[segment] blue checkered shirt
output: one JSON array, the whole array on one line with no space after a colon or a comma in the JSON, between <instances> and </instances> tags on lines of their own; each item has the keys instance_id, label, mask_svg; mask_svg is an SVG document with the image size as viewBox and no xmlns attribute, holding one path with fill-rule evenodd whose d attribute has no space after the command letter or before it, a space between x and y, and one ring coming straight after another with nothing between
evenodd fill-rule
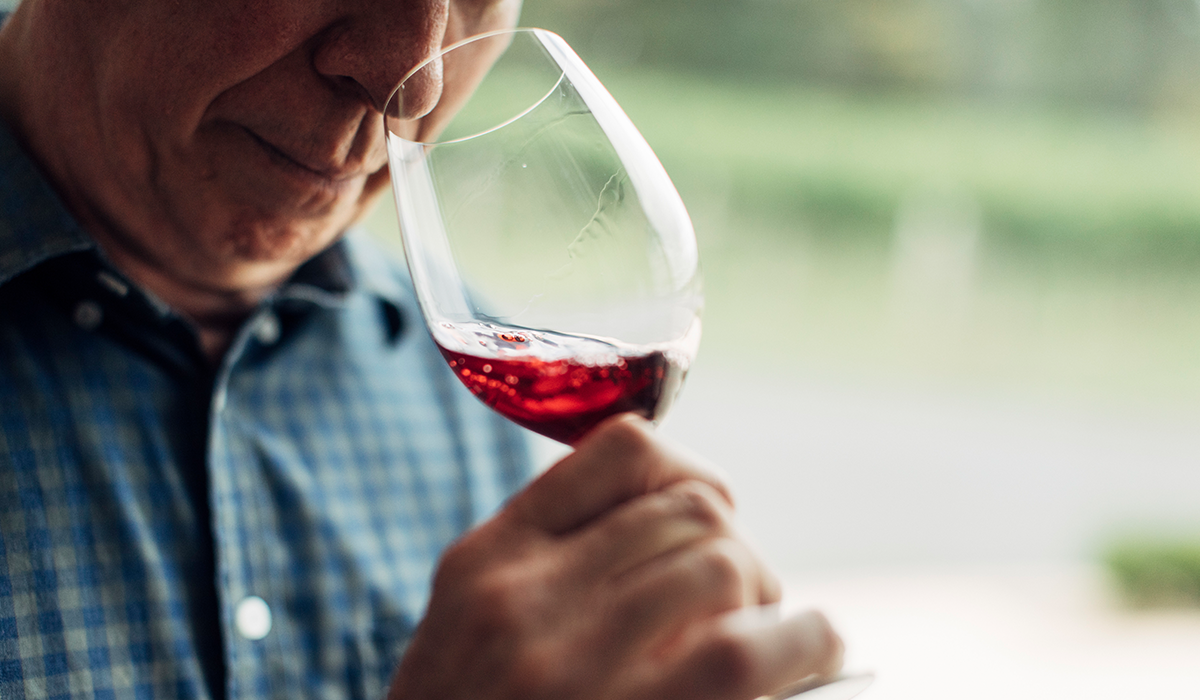
<instances>
[{"instance_id":1,"label":"blue checkered shirt","mask_svg":"<svg viewBox=\"0 0 1200 700\"><path fill-rule=\"evenodd\" d=\"M206 364L191 326L106 263L8 132L0 126L0 698L229 698L383 698L390 675L422 613L437 556L453 538L497 508L529 475L524 438L459 386L420 326L405 279L385 257L354 235L308 263L247 321L219 369Z\"/></svg>"}]
</instances>

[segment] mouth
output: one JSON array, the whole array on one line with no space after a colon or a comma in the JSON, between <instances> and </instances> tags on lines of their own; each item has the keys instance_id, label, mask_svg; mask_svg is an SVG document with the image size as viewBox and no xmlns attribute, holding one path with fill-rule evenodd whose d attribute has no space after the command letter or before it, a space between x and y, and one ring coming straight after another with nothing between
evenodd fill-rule
<instances>
[{"instance_id":1,"label":"mouth","mask_svg":"<svg viewBox=\"0 0 1200 700\"><path fill-rule=\"evenodd\" d=\"M369 175L372 171L360 164L350 163L342 165L327 165L306 161L277 146L246 127L241 127L245 134L262 148L271 160L296 174L321 181L326 184L342 184Z\"/></svg>"}]
</instances>

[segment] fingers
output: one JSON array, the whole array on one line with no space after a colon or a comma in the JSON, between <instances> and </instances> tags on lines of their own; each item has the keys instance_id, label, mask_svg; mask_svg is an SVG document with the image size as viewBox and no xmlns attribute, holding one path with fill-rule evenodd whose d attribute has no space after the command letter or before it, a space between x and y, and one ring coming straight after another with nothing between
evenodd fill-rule
<instances>
[{"instance_id":1,"label":"fingers","mask_svg":"<svg viewBox=\"0 0 1200 700\"><path fill-rule=\"evenodd\" d=\"M708 591L717 591L714 581L729 583L736 578L738 585L737 605L759 605L779 601L780 589L777 579L766 569L736 528L731 507L720 492L703 482L691 480L678 482L659 491L629 501L571 536L568 546L581 563L578 574L587 580L604 581L619 587L648 586L654 580L670 597L692 587L688 577L699 578ZM674 589L665 582L678 582ZM731 574L714 577L714 572ZM714 612L727 611L732 605Z\"/></svg>"},{"instance_id":2,"label":"fingers","mask_svg":"<svg viewBox=\"0 0 1200 700\"><path fill-rule=\"evenodd\" d=\"M572 549L577 552L583 564L581 575L591 578L613 579L657 557L701 540L733 535L732 510L722 494L706 483L694 480L687 480L674 483L658 491L628 501L573 535Z\"/></svg>"},{"instance_id":3,"label":"fingers","mask_svg":"<svg viewBox=\"0 0 1200 700\"><path fill-rule=\"evenodd\" d=\"M649 650L661 650L674 644L687 628L740 608L765 604L763 589L776 586L774 578L742 543L732 539L719 538L704 541L653 561L631 572L622 583L620 599L613 605L608 638L629 641Z\"/></svg>"},{"instance_id":4,"label":"fingers","mask_svg":"<svg viewBox=\"0 0 1200 700\"><path fill-rule=\"evenodd\" d=\"M832 674L841 664L841 643L822 616L810 613L781 622L764 616L759 605L779 600L779 584L733 526L729 493L693 459L667 448L653 438L644 422L626 417L600 426L570 455L513 499L501 514L467 534L448 550L439 565L428 610L396 676L397 697L621 698L625 700L749 700L813 674Z\"/></svg>"},{"instance_id":5,"label":"fingers","mask_svg":"<svg viewBox=\"0 0 1200 700\"><path fill-rule=\"evenodd\" d=\"M654 492L676 482L688 479L703 481L719 492L731 504L732 499L724 485L696 460L667 447L653 437L648 422L634 416L626 415L606 421L586 436L572 453L546 472L511 501L505 512L510 516L550 534L561 534L571 531L635 497Z\"/></svg>"},{"instance_id":6,"label":"fingers","mask_svg":"<svg viewBox=\"0 0 1200 700\"><path fill-rule=\"evenodd\" d=\"M713 625L692 644L685 659L665 683L663 697L697 700L759 697L795 681L813 675L830 676L840 671L844 647L840 638L823 615L813 610L776 623L751 609L730 614Z\"/></svg>"}]
</instances>

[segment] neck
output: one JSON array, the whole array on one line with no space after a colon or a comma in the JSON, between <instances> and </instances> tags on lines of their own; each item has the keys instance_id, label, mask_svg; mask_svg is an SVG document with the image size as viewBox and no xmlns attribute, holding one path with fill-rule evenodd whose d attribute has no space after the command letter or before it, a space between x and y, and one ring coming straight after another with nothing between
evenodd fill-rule
<instances>
[{"instance_id":1,"label":"neck","mask_svg":"<svg viewBox=\"0 0 1200 700\"><path fill-rule=\"evenodd\" d=\"M92 234L109 260L135 283L152 293L178 313L192 321L196 328L202 351L212 364L217 364L227 351L238 329L264 299L278 287L274 284L232 291L214 288L184 279L156 265L153 261L122 245L119 239L108 237L93 230Z\"/></svg>"}]
</instances>

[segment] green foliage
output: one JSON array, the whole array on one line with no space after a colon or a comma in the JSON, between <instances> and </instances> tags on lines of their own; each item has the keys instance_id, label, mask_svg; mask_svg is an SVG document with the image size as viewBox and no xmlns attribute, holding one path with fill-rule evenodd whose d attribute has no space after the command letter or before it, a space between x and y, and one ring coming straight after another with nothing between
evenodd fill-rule
<instances>
[{"instance_id":1,"label":"green foliage","mask_svg":"<svg viewBox=\"0 0 1200 700\"><path fill-rule=\"evenodd\" d=\"M917 99L901 95L865 95L801 87L699 79L678 74L609 70L601 75L649 140L686 194L722 188L732 209L792 225L780 229L780 236L805 221L812 232L856 230L865 235L889 237L898 205L915 190L948 187L964 193L981 207L988 245L1040 247L1067 255L1127 260L1131 256L1175 264L1200 262L1200 132L1148 120L1110 117L1086 111L1000 105L987 100Z\"/></svg>"},{"instance_id":2,"label":"green foliage","mask_svg":"<svg viewBox=\"0 0 1200 700\"><path fill-rule=\"evenodd\" d=\"M1145 109L1170 104L1200 104L1200 40L1200 11L1193 0L1057 0L1053 2L1013 2L1006 0L639 0L527 0L523 22L562 33L591 63L630 64L715 76L847 86L862 90L915 90Z\"/></svg>"},{"instance_id":3,"label":"green foliage","mask_svg":"<svg viewBox=\"0 0 1200 700\"><path fill-rule=\"evenodd\" d=\"M1168 542L1152 540L1130 540L1111 547L1106 556L1106 563L1117 582L1124 597L1130 604L1140 607L1200 607L1200 540Z\"/></svg>"}]
</instances>

